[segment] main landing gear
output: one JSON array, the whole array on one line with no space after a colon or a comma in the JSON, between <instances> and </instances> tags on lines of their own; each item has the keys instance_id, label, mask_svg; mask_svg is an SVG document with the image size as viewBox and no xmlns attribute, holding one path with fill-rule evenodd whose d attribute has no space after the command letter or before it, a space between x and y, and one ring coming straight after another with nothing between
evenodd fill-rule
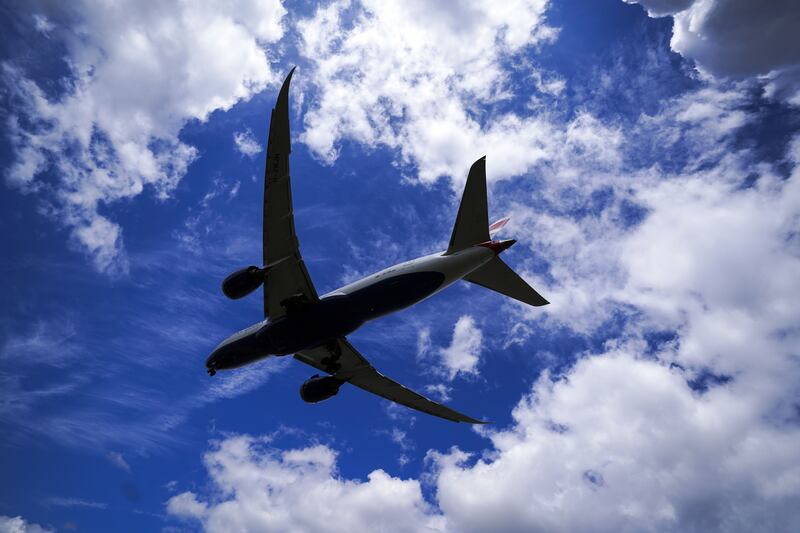
<instances>
[{"instance_id":1,"label":"main landing gear","mask_svg":"<svg viewBox=\"0 0 800 533\"><path fill-rule=\"evenodd\" d=\"M330 354L330 356L324 358L320 361L324 366L325 371L332 375L336 373L342 367L338 362L341 355L341 347L337 341L331 341L326 346Z\"/></svg>"}]
</instances>

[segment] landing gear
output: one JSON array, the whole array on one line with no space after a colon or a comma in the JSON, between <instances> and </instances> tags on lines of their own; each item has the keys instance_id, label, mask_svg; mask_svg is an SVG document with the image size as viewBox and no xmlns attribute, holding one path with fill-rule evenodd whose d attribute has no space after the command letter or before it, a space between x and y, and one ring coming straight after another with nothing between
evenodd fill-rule
<instances>
[{"instance_id":1,"label":"landing gear","mask_svg":"<svg viewBox=\"0 0 800 533\"><path fill-rule=\"evenodd\" d=\"M341 355L341 347L337 341L332 341L326 345L326 347L330 353L330 356L324 358L320 361L324 366L325 371L331 374L335 374L342 367L338 362Z\"/></svg>"},{"instance_id":2,"label":"landing gear","mask_svg":"<svg viewBox=\"0 0 800 533\"><path fill-rule=\"evenodd\" d=\"M280 305L286 309L287 314L292 314L303 311L305 309L311 304L307 296L301 292L299 292L280 301Z\"/></svg>"},{"instance_id":3,"label":"landing gear","mask_svg":"<svg viewBox=\"0 0 800 533\"><path fill-rule=\"evenodd\" d=\"M209 375L210 376L214 376L216 373L216 369L212 367L210 368L208 368L207 371Z\"/></svg>"}]
</instances>

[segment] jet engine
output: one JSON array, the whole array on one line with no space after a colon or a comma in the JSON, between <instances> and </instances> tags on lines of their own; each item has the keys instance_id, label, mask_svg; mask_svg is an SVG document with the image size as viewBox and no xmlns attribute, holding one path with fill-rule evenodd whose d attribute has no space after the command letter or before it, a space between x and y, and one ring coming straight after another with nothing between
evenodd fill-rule
<instances>
[{"instance_id":1,"label":"jet engine","mask_svg":"<svg viewBox=\"0 0 800 533\"><path fill-rule=\"evenodd\" d=\"M222 284L222 291L229 299L239 299L251 293L263 284L266 269L253 266L248 267L238 270L227 276Z\"/></svg>"},{"instance_id":2,"label":"jet engine","mask_svg":"<svg viewBox=\"0 0 800 533\"><path fill-rule=\"evenodd\" d=\"M327 376L321 377L316 374L303 383L300 388L300 395L303 400L308 403L317 403L336 395L344 381L338 379L332 376Z\"/></svg>"}]
</instances>

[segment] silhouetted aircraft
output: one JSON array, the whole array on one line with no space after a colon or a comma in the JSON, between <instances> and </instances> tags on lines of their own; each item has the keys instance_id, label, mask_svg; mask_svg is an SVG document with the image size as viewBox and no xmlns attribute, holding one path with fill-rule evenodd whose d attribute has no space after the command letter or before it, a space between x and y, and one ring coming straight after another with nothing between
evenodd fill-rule
<instances>
[{"instance_id":1,"label":"silhouetted aircraft","mask_svg":"<svg viewBox=\"0 0 800 533\"><path fill-rule=\"evenodd\" d=\"M471 167L448 248L443 251L396 265L318 297L300 253L294 225L289 172L290 137L289 130L288 95L293 68L283 84L271 116L265 176L263 226L263 267L251 266L234 272L223 281L222 290L229 298L238 299L264 285L264 320L233 335L220 344L207 359L206 368L212 377L218 370L240 367L269 356L294 354L294 358L327 374L313 376L301 385L300 394L304 401L314 403L336 396L342 384L348 383L403 405L452 421L472 423L483 423L420 395L378 372L345 338L366 322L413 305L461 279L477 284L533 306L541 306L549 303L501 260L499 254L514 244L514 240L493 241L490 235L507 223L507 217L489 226L484 158L478 159Z\"/></svg>"}]
</instances>

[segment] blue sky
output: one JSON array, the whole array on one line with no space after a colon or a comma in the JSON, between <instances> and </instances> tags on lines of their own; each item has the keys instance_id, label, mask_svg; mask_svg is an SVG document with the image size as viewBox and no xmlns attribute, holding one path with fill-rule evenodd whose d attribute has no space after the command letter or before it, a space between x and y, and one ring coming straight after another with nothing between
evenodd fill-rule
<instances>
[{"instance_id":1,"label":"blue sky","mask_svg":"<svg viewBox=\"0 0 800 533\"><path fill-rule=\"evenodd\" d=\"M729 0L567 1L470 2L446 4L242 2L186 4L19 3L0 6L7 28L0 40L3 180L0 204L3 304L0 308L0 531L316 531L321 530L584 531L792 531L800 519L799 341L800 253L800 46L796 5ZM209 379L202 363L220 339L262 318L259 297L227 302L218 287L225 274L259 259L264 141L278 85L293 64L299 66L292 85L292 168L295 221L305 262L320 294L399 261L445 248L469 164L486 154L492 218L513 217L503 236L519 240L506 259L553 304L531 309L461 283L412 308L362 327L350 339L382 372L472 415L494 421L477 429L418 414L352 388L319 405L303 404L297 389L314 371L288 358L274 359Z\"/></svg>"}]
</instances>

